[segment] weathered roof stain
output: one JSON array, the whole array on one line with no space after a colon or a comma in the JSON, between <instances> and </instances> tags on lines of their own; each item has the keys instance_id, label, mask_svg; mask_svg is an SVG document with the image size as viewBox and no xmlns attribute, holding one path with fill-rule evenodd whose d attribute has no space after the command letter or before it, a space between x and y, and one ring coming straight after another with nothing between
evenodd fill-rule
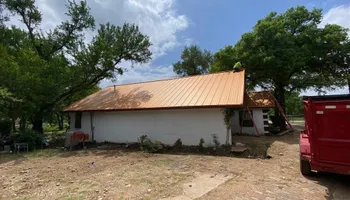
<instances>
[{"instance_id":1,"label":"weathered roof stain","mask_svg":"<svg viewBox=\"0 0 350 200\"><path fill-rule=\"evenodd\" d=\"M103 89L81 100L74 103L65 109L65 111L89 111L130 110L153 109L158 109L208 107L239 107L243 106L244 96L245 70L238 72L222 72L218 73L192 76L163 80L138 83L112 86Z\"/></svg>"}]
</instances>

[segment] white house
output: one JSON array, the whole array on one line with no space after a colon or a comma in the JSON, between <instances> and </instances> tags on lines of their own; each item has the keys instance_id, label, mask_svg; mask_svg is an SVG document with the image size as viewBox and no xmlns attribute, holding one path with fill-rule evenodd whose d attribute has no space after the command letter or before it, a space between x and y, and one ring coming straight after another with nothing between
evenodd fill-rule
<instances>
[{"instance_id":1,"label":"white house","mask_svg":"<svg viewBox=\"0 0 350 200\"><path fill-rule=\"evenodd\" d=\"M232 118L231 125L233 134L241 133L254 135L258 134L253 123L260 134L266 133L267 120L266 113L269 108L274 107L274 103L269 92L245 93L245 70L238 72L225 72L185 77L163 80L121 85L107 87L69 106L65 110L70 116L70 132L80 131L89 134L91 140L102 142L106 141L119 143L130 142L137 142L140 136L146 135L153 140L158 140L165 144L173 144L179 137L185 145L198 145L201 138L208 144L212 139L212 134L216 134L223 145L226 140L226 127L223 120L222 108L230 108L238 109ZM248 106L254 118L253 122L247 112L244 118L243 111Z\"/></svg>"}]
</instances>

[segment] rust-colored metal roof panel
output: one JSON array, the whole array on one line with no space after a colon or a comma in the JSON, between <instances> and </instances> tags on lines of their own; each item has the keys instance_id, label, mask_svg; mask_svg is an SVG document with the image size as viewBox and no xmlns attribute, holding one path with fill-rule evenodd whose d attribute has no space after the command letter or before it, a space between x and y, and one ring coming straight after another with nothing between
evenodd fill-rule
<instances>
[{"instance_id":1,"label":"rust-colored metal roof panel","mask_svg":"<svg viewBox=\"0 0 350 200\"><path fill-rule=\"evenodd\" d=\"M245 94L245 97L244 104L252 108L271 108L275 107L274 95L273 94L271 91L261 91L259 92L249 92Z\"/></svg>"},{"instance_id":2,"label":"rust-colored metal roof panel","mask_svg":"<svg viewBox=\"0 0 350 200\"><path fill-rule=\"evenodd\" d=\"M182 108L191 107L225 107L230 106L234 107L243 105L244 95L244 86L245 70L238 72L225 72L210 74L192 76L163 80L131 84L119 85L107 87L79 101L74 103L65 109L65 111L96 111L150 109Z\"/></svg>"}]
</instances>

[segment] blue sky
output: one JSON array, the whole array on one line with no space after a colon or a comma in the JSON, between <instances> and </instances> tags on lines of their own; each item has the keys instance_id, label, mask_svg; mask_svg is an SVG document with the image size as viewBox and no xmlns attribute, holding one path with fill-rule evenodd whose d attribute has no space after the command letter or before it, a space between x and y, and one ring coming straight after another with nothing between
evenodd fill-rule
<instances>
[{"instance_id":1,"label":"blue sky","mask_svg":"<svg viewBox=\"0 0 350 200\"><path fill-rule=\"evenodd\" d=\"M267 1L245 0L246 1L219 0L215 1L187 0L179 0L176 4L179 13L185 14L189 20L189 27L184 31L179 34L185 37L192 38L192 43L209 50L214 53L226 45L234 45L240 38L243 33L251 31L257 20L262 18L272 11L283 12L289 8L294 6L303 5L310 9L315 7L323 9L324 15L332 9L341 8L348 12L348 15L342 16L338 16L350 20L350 2L343 0L313 1L298 0L290 1L271 0ZM153 63L162 65L178 61L182 48L180 47L175 49L169 54L158 59ZM329 93L346 93L349 91L345 88L334 91L329 91ZM316 95L316 92L309 90L304 93ZM349 28L350 28L350 22L340 24ZM333 15L339 14L339 12L335 11Z\"/></svg>"},{"instance_id":2,"label":"blue sky","mask_svg":"<svg viewBox=\"0 0 350 200\"><path fill-rule=\"evenodd\" d=\"M177 0L176 5L178 13L186 15L190 24L187 29L179 33L180 36L192 38L193 43L209 50L215 52L226 45L234 45L240 38L243 33L250 31L257 21L265 16L272 11L283 12L287 10L288 8L299 5L304 5L311 10L313 7L322 8L326 12L331 8L343 5L350 6L350 1L341 0L323 1L315 1L295 0L291 1L271 0L262 1L254 0L246 0L242 1L234 0L217 0L213 1L205 0ZM176 62L179 58L182 48L181 47L174 49L174 50L166 56L159 59L154 63L158 64L167 64L168 61Z\"/></svg>"},{"instance_id":3,"label":"blue sky","mask_svg":"<svg viewBox=\"0 0 350 200\"><path fill-rule=\"evenodd\" d=\"M176 76L172 70L172 63L179 61L181 52L185 45L195 44L214 53L226 45L234 45L240 38L243 33L250 31L257 21L265 16L272 11L280 13L285 11L292 6L304 5L311 10L313 7L322 8L324 12L324 16L321 27L328 23L335 23L350 28L350 2L343 0L327 0L323 1L315 0L311 1L301 0L266 0L264 1L256 0L149 0L86 0L91 9L91 13L95 18L97 24L109 22L116 25L121 25L125 22L138 24L141 31L149 36L152 43L151 50L153 54L152 60L147 64L131 66L131 63L120 63L126 70L123 76L118 77L116 81L104 80L101 84L101 88L113 84L119 84L171 78ZM50 0L36 0L36 4L43 15L43 22L40 27L44 31L50 30L67 18L64 14L66 10L65 5L66 1ZM96 31L86 31L86 41L88 42L96 33ZM12 18L10 23L23 27L16 17ZM347 93L347 89L340 89L330 93ZM311 91L306 91L307 94L316 94Z\"/></svg>"}]
</instances>

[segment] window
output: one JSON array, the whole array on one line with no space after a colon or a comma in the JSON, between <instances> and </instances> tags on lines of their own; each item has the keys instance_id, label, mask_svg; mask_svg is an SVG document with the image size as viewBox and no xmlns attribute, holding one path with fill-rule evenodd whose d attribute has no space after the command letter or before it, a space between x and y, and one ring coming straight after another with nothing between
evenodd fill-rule
<instances>
[{"instance_id":1,"label":"window","mask_svg":"<svg viewBox=\"0 0 350 200\"><path fill-rule=\"evenodd\" d=\"M81 124L82 112L76 112L75 115L75 128L81 129L79 128L81 128Z\"/></svg>"},{"instance_id":2,"label":"window","mask_svg":"<svg viewBox=\"0 0 350 200\"><path fill-rule=\"evenodd\" d=\"M244 113L244 111L239 111L239 123L241 126L242 122L242 118L243 120L243 128L244 127L252 127L254 126L249 114L247 110L245 113L245 115L244 120L243 117ZM250 112L253 118L253 111L250 111Z\"/></svg>"}]
</instances>

